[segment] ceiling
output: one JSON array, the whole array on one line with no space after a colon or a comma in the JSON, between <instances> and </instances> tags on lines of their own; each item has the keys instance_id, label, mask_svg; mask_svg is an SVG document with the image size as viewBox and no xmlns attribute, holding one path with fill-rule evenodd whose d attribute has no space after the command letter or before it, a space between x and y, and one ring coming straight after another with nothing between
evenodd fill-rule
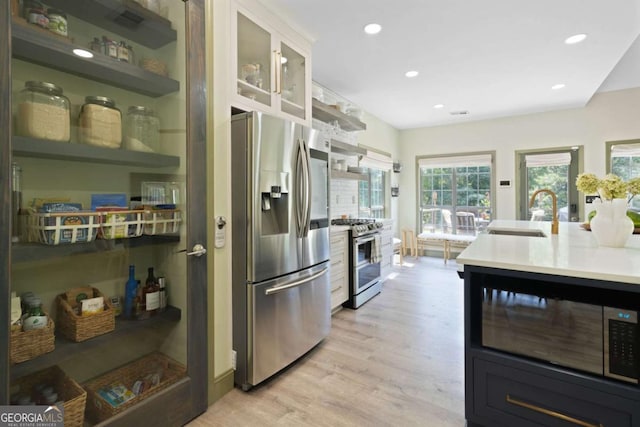
<instances>
[{"instance_id":1,"label":"ceiling","mask_svg":"<svg viewBox=\"0 0 640 427\"><path fill-rule=\"evenodd\" d=\"M261 0L264 4L313 38L312 67L313 80L346 98L371 114L399 129L432 126L585 106L596 92L640 87L640 0L541 0L535 1L483 0ZM569 46L563 42L568 36L584 32L589 37L581 43ZM373 22L383 25L378 35L365 35L362 27ZM407 78L404 73L410 70L419 71L418 77ZM552 90L552 85L564 83L564 89ZM445 104L442 109L433 109L435 104ZM451 115L466 110L467 115Z\"/></svg>"}]
</instances>

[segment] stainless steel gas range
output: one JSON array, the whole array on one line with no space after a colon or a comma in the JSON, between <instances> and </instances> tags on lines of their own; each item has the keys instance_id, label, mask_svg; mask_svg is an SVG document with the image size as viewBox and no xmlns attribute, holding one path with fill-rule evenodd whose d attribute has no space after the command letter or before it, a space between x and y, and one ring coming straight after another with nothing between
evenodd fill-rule
<instances>
[{"instance_id":1,"label":"stainless steel gas range","mask_svg":"<svg viewBox=\"0 0 640 427\"><path fill-rule=\"evenodd\" d=\"M372 219L333 219L331 225L346 225L350 227L349 232L349 300L342 305L345 307L356 309L381 292L381 273L380 230L384 225Z\"/></svg>"}]
</instances>

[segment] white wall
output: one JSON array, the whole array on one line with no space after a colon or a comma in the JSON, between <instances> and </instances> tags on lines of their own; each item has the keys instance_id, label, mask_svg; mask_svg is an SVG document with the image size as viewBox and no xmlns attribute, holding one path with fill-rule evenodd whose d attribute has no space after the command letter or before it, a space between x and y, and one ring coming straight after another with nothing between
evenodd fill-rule
<instances>
[{"instance_id":1,"label":"white wall","mask_svg":"<svg viewBox=\"0 0 640 427\"><path fill-rule=\"evenodd\" d=\"M496 180L510 179L512 183L511 188L496 188L496 219L516 219L516 190L514 185L516 176L515 151L519 150L579 145L584 146L584 171L601 175L605 174L605 142L640 138L640 88L596 94L585 108L558 111L452 125L400 131L400 157L404 167L400 176L400 193L399 202L403 208L399 213L400 226L416 229L417 187L416 156L496 150Z\"/></svg>"},{"instance_id":2,"label":"white wall","mask_svg":"<svg viewBox=\"0 0 640 427\"><path fill-rule=\"evenodd\" d=\"M370 147L390 154L393 161L395 162L400 160L400 144L401 132L390 125L374 116L365 112L363 119L367 126L367 130L359 133L357 140L358 145ZM398 185L402 174L390 172L390 182L387 186L387 204L390 208L390 212L385 216L394 220L394 236L399 237L399 225L398 218L399 197L390 197L390 185Z\"/></svg>"}]
</instances>

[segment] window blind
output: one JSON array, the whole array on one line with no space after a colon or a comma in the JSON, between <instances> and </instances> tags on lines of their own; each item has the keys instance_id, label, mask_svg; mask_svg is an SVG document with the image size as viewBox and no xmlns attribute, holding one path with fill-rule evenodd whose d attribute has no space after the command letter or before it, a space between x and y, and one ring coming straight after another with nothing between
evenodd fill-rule
<instances>
[{"instance_id":1,"label":"window blind","mask_svg":"<svg viewBox=\"0 0 640 427\"><path fill-rule=\"evenodd\" d=\"M611 145L611 157L633 157L640 156L640 143L638 144L627 144Z\"/></svg>"},{"instance_id":2,"label":"window blind","mask_svg":"<svg viewBox=\"0 0 640 427\"><path fill-rule=\"evenodd\" d=\"M387 171L391 170L393 165L392 159L389 156L368 150L366 156L364 156L360 159L359 164L360 167L365 167L373 169L377 169Z\"/></svg>"},{"instance_id":3,"label":"window blind","mask_svg":"<svg viewBox=\"0 0 640 427\"><path fill-rule=\"evenodd\" d=\"M537 154L525 155L526 168L533 167L561 166L570 165L571 161L571 154L568 152L562 152L558 153Z\"/></svg>"},{"instance_id":4,"label":"window blind","mask_svg":"<svg viewBox=\"0 0 640 427\"><path fill-rule=\"evenodd\" d=\"M492 160L491 154L480 154L476 155L465 155L459 156L437 157L424 158L418 159L418 163L419 167L432 168L445 168L477 166L491 166Z\"/></svg>"}]
</instances>

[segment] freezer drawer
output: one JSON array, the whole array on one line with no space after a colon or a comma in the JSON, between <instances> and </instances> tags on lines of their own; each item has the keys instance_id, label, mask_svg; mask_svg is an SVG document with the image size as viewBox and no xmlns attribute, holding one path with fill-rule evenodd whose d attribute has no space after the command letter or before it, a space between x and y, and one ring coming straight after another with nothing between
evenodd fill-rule
<instances>
[{"instance_id":1,"label":"freezer drawer","mask_svg":"<svg viewBox=\"0 0 640 427\"><path fill-rule=\"evenodd\" d=\"M251 385L256 385L290 364L311 349L329 334L331 321L330 298L330 277L328 273L328 261L302 272L256 285L249 285L248 296L250 319L250 355L248 381Z\"/></svg>"}]
</instances>

